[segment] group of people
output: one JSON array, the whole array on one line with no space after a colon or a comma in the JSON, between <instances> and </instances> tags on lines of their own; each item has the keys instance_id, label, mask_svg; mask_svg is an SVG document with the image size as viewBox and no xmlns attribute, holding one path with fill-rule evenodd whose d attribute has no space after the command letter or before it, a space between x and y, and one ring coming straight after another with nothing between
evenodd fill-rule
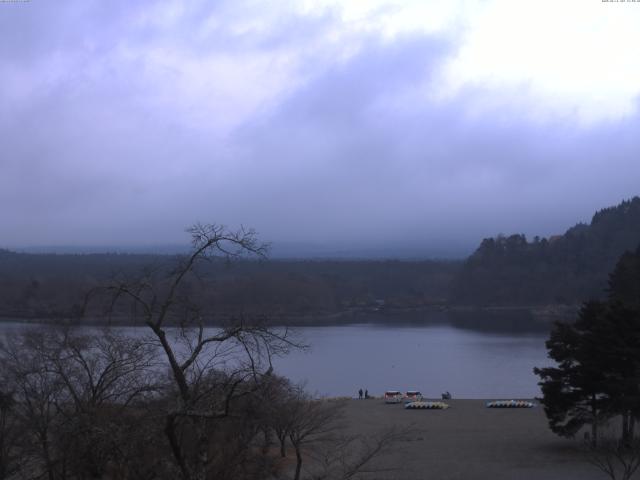
<instances>
[{"instance_id":1,"label":"group of people","mask_svg":"<svg viewBox=\"0 0 640 480\"><path fill-rule=\"evenodd\" d=\"M359 395L359 399L369 399L369 396L368 391L366 388L364 391L364 398L363 395L363 390L360 388L358 392Z\"/></svg>"}]
</instances>

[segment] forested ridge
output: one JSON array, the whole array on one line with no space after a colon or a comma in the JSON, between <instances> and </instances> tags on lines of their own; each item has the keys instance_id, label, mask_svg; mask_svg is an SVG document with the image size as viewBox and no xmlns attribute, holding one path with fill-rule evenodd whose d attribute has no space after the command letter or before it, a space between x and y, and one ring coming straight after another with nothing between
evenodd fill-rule
<instances>
[{"instance_id":1,"label":"forested ridge","mask_svg":"<svg viewBox=\"0 0 640 480\"><path fill-rule=\"evenodd\" d=\"M635 197L618 205L597 211L589 224L577 224L560 236L528 240L521 234L484 239L478 248L466 261L273 260L236 260L230 263L216 258L198 267L200 273L185 286L220 320L235 315L265 315L275 319L314 318L357 312L407 310L447 306L507 306L578 305L586 298L600 298L606 289L608 274L622 253L640 245L640 197ZM106 282L135 275L144 270L168 273L168 268L178 259L176 255L116 254L31 254L0 250L0 318L40 319L65 317L81 310L86 292Z\"/></svg>"},{"instance_id":2,"label":"forested ridge","mask_svg":"<svg viewBox=\"0 0 640 480\"><path fill-rule=\"evenodd\" d=\"M606 289L608 276L621 254L629 250L634 250L640 243L640 197L635 197L619 204L596 212L589 224L580 223L567 230L563 235L546 238L535 238L530 242L521 234L484 239L478 248L467 260L453 282L451 301L458 304L491 305L579 304L584 298L600 298Z\"/></svg>"},{"instance_id":3,"label":"forested ridge","mask_svg":"<svg viewBox=\"0 0 640 480\"><path fill-rule=\"evenodd\" d=\"M407 309L442 305L446 302L450 283L461 262L423 261L236 260L229 263L217 258L198 266L198 275L186 283L185 287L219 320L234 315L265 315L274 319L301 318L311 316L328 316L344 313L398 308ZM85 294L93 288L113 280L131 277L146 269L160 275L168 273L178 257L166 255L90 254L76 255L28 254L5 251L0 251L0 318L57 318L66 316L71 311L78 312L83 304Z\"/></svg>"}]
</instances>

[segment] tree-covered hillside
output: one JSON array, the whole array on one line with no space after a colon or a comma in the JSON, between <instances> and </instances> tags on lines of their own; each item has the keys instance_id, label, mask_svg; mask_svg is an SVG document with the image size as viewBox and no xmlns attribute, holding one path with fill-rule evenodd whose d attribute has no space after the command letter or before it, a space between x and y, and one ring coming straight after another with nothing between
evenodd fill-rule
<instances>
[{"instance_id":1,"label":"tree-covered hillside","mask_svg":"<svg viewBox=\"0 0 640 480\"><path fill-rule=\"evenodd\" d=\"M223 318L240 314L264 314L275 319L282 317L324 316L353 311L391 309L413 309L446 303L451 281L462 262L432 261L335 261L331 260L313 261L296 260L262 261L247 260L228 262L218 259L199 265L197 279L184 283L191 295L199 297L210 313ZM131 279L152 271L157 276L167 275L178 257L166 255L90 254L79 255L27 254L0 250L0 318L54 318L67 316L69 311L78 311L83 303L86 292L97 286L122 278Z\"/></svg>"},{"instance_id":2,"label":"tree-covered hillside","mask_svg":"<svg viewBox=\"0 0 640 480\"><path fill-rule=\"evenodd\" d=\"M463 263L456 261L391 261L333 260L311 261L297 260L224 262L217 260L201 265L197 279L185 285L192 295L201 296L203 305L218 317L240 314L265 314L273 318L323 317L348 312L411 309L448 305L531 306L557 304L577 305L585 299L603 296L608 276L621 254L640 246L640 198L636 198L597 212L589 225L579 223L561 236L528 240L522 235L500 236L483 240L476 252ZM80 309L86 292L115 278L132 278L151 270L157 275L165 274L176 257L169 255L111 254L58 255L17 253L0 249L0 318L58 318Z\"/></svg>"},{"instance_id":3,"label":"tree-covered hillside","mask_svg":"<svg viewBox=\"0 0 640 480\"><path fill-rule=\"evenodd\" d=\"M600 210L594 215L590 224L577 224L561 236L540 239L536 237L530 242L522 235L500 236L483 240L480 246L467 260L452 284L452 302L462 304L506 305L578 304L585 298L602 296L609 273L622 253L628 250L634 250L640 243L640 197L635 197L616 206Z\"/></svg>"}]
</instances>

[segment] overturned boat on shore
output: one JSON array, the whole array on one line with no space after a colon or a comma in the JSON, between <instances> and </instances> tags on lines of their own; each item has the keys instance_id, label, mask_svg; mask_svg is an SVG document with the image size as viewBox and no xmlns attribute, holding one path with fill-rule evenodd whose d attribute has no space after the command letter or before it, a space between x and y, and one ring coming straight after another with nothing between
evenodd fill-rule
<instances>
[{"instance_id":1,"label":"overturned boat on shore","mask_svg":"<svg viewBox=\"0 0 640 480\"><path fill-rule=\"evenodd\" d=\"M486 408L531 408L535 407L535 403L530 401L520 400L497 400L495 401L491 401L486 404Z\"/></svg>"},{"instance_id":2,"label":"overturned boat on shore","mask_svg":"<svg viewBox=\"0 0 640 480\"><path fill-rule=\"evenodd\" d=\"M440 410L449 408L449 405L443 402L433 401L416 401L412 402L405 403L405 409L440 409Z\"/></svg>"}]
</instances>

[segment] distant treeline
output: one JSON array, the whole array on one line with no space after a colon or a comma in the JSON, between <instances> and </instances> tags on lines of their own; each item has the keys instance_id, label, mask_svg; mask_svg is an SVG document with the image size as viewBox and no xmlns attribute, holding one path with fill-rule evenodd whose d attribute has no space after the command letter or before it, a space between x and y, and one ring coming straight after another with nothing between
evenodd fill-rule
<instances>
[{"instance_id":1,"label":"distant treeline","mask_svg":"<svg viewBox=\"0 0 640 480\"><path fill-rule=\"evenodd\" d=\"M215 258L197 268L198 276L185 283L185 295L197 298L213 321L235 315L264 315L277 321L336 316L356 312L382 312L448 306L504 306L577 305L585 299L602 297L611 270L622 253L636 249L640 242L640 198L636 197L617 206L597 211L589 225L579 223L560 236L527 240L523 234L484 239L478 249L466 261L238 260L230 262ZM179 257L170 255L114 254L55 255L17 253L0 249L0 318L59 318L81 313L86 293L101 285L113 284L115 280L167 275ZM122 320L130 317L131 312L116 312ZM95 305L89 316L100 315Z\"/></svg>"},{"instance_id":2,"label":"distant treeline","mask_svg":"<svg viewBox=\"0 0 640 480\"><path fill-rule=\"evenodd\" d=\"M410 309L444 304L448 301L449 287L462 262L448 261L358 261L246 260L227 262L220 259L199 265L197 279L191 279L185 287L189 295L196 297L209 311L222 318L232 315L267 315L275 319L292 317L323 316L354 311L378 311L386 309ZM100 285L111 284L119 278L132 279L142 274L165 275L175 263L176 256L109 254L67 255L29 254L0 251L0 318L61 318L79 312L84 302L85 294ZM94 309L90 314L100 314ZM124 317L129 312L120 312Z\"/></svg>"},{"instance_id":3,"label":"distant treeline","mask_svg":"<svg viewBox=\"0 0 640 480\"><path fill-rule=\"evenodd\" d=\"M635 197L616 206L600 210L594 215L590 224L577 224L561 236L540 239L536 237L530 242L522 235L500 236L483 240L480 246L467 260L453 282L451 300L458 304L485 305L509 305L578 304L586 298L599 298L604 295L609 274L623 252L636 249L640 243L640 197Z\"/></svg>"}]
</instances>

